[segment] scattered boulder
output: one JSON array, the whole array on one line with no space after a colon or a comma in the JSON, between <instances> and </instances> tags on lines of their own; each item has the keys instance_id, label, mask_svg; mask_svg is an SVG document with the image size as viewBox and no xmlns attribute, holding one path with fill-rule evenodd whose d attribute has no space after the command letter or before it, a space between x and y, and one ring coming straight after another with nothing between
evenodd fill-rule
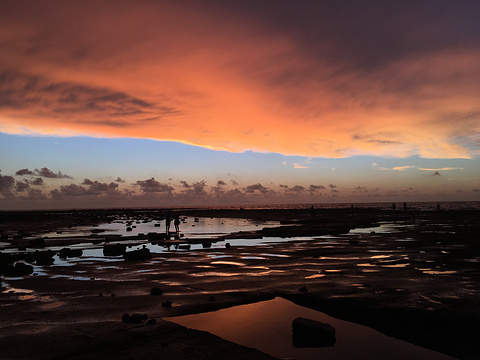
<instances>
[{"instance_id":1,"label":"scattered boulder","mask_svg":"<svg viewBox=\"0 0 480 360\"><path fill-rule=\"evenodd\" d=\"M135 324L139 324L148 319L148 318L147 314L134 314L130 315L127 313L126 313L122 315L122 321L126 323Z\"/></svg>"},{"instance_id":2,"label":"scattered boulder","mask_svg":"<svg viewBox=\"0 0 480 360\"><path fill-rule=\"evenodd\" d=\"M122 257L126 260L147 260L151 259L152 256L150 250L147 248L144 248L136 250L129 252L125 252Z\"/></svg>"},{"instance_id":3,"label":"scattered boulder","mask_svg":"<svg viewBox=\"0 0 480 360\"><path fill-rule=\"evenodd\" d=\"M33 247L40 247L44 245L45 244L45 240L42 238L35 238L28 241L28 246Z\"/></svg>"},{"instance_id":4,"label":"scattered boulder","mask_svg":"<svg viewBox=\"0 0 480 360\"><path fill-rule=\"evenodd\" d=\"M295 318L292 323L292 334L293 346L299 348L306 348L325 347L334 346L336 342L335 329L333 326L317 321L301 317Z\"/></svg>"},{"instance_id":5,"label":"scattered boulder","mask_svg":"<svg viewBox=\"0 0 480 360\"><path fill-rule=\"evenodd\" d=\"M154 232L150 232L146 234L149 241L162 241L166 239L166 234Z\"/></svg>"},{"instance_id":6,"label":"scattered boulder","mask_svg":"<svg viewBox=\"0 0 480 360\"><path fill-rule=\"evenodd\" d=\"M83 255L83 251L80 249L76 249L64 248L60 250L58 254L60 258L67 259L65 258L74 257L79 257Z\"/></svg>"},{"instance_id":7,"label":"scattered boulder","mask_svg":"<svg viewBox=\"0 0 480 360\"><path fill-rule=\"evenodd\" d=\"M150 319L149 319L146 324L149 325L155 325L156 323L156 319L152 319L154 318Z\"/></svg>"},{"instance_id":8,"label":"scattered boulder","mask_svg":"<svg viewBox=\"0 0 480 360\"><path fill-rule=\"evenodd\" d=\"M203 242L202 243L202 247L205 248L211 248L212 244L210 241L205 241Z\"/></svg>"},{"instance_id":9,"label":"scattered boulder","mask_svg":"<svg viewBox=\"0 0 480 360\"><path fill-rule=\"evenodd\" d=\"M33 255L34 260L35 258L35 263L38 265L53 265L55 260L54 259L55 252L51 250L43 251L38 251L37 249Z\"/></svg>"},{"instance_id":10,"label":"scattered boulder","mask_svg":"<svg viewBox=\"0 0 480 360\"><path fill-rule=\"evenodd\" d=\"M167 301L163 301L162 303L162 307L169 308L173 307L172 306L172 302L168 300Z\"/></svg>"},{"instance_id":11,"label":"scattered boulder","mask_svg":"<svg viewBox=\"0 0 480 360\"><path fill-rule=\"evenodd\" d=\"M162 295L163 291L158 287L154 287L150 290L150 294L154 296L157 296Z\"/></svg>"},{"instance_id":12,"label":"scattered boulder","mask_svg":"<svg viewBox=\"0 0 480 360\"><path fill-rule=\"evenodd\" d=\"M14 265L6 265L1 268L1 272L3 276L10 277L20 277L32 274L34 270L33 266L24 263L18 262Z\"/></svg>"},{"instance_id":13,"label":"scattered boulder","mask_svg":"<svg viewBox=\"0 0 480 360\"><path fill-rule=\"evenodd\" d=\"M110 245L104 245L103 250L103 255L106 256L121 256L125 254L126 250L126 245L116 243L118 244Z\"/></svg>"},{"instance_id":14,"label":"scattered boulder","mask_svg":"<svg viewBox=\"0 0 480 360\"><path fill-rule=\"evenodd\" d=\"M179 245L179 249L188 250L190 250L191 246L192 245L186 244L181 244L183 245Z\"/></svg>"}]
</instances>

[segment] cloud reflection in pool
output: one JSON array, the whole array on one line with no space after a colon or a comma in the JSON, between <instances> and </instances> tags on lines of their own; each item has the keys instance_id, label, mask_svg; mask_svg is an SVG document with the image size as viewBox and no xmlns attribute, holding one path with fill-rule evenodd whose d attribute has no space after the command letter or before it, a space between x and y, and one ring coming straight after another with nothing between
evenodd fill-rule
<instances>
[{"instance_id":1,"label":"cloud reflection in pool","mask_svg":"<svg viewBox=\"0 0 480 360\"><path fill-rule=\"evenodd\" d=\"M452 359L449 356L420 347L382 334L368 327L336 319L320 312L303 307L281 298L251 304L238 306L213 312L167 318L165 319L190 328L206 331L233 342L260 350L278 358L325 359L333 360L346 359L382 359L397 360L410 359L435 360ZM292 321L298 317L303 317L329 324L336 329L336 345L329 347L307 348L295 348L292 343Z\"/></svg>"}]
</instances>

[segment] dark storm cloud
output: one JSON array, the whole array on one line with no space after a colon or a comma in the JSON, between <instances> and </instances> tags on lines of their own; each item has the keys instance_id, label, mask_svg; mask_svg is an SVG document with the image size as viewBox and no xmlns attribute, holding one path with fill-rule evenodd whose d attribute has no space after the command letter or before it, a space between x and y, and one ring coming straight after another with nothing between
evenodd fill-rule
<instances>
[{"instance_id":1,"label":"dark storm cloud","mask_svg":"<svg viewBox=\"0 0 480 360\"><path fill-rule=\"evenodd\" d=\"M37 116L62 117L63 121L84 124L97 124L114 127L121 127L132 126L132 122L125 120L114 120L110 117L138 115L144 121L155 120L159 117L151 114L159 115L174 114L178 112L172 108L153 104L141 99L123 92L112 90L107 88L88 86L79 83L65 82L57 82L41 77L10 70L0 73L0 109L4 108L21 109L29 108L36 109ZM96 119L88 119L95 113ZM79 114L90 114L89 118Z\"/></svg>"},{"instance_id":2,"label":"dark storm cloud","mask_svg":"<svg viewBox=\"0 0 480 360\"><path fill-rule=\"evenodd\" d=\"M222 180L218 180L217 182L217 186L223 186L227 185L225 181Z\"/></svg>"},{"instance_id":3,"label":"dark storm cloud","mask_svg":"<svg viewBox=\"0 0 480 360\"><path fill-rule=\"evenodd\" d=\"M29 170L30 169L25 168L25 169L18 170L15 175L20 176L30 175L34 175L34 172Z\"/></svg>"},{"instance_id":4,"label":"dark storm cloud","mask_svg":"<svg viewBox=\"0 0 480 360\"><path fill-rule=\"evenodd\" d=\"M30 183L31 185L40 186L44 185L45 182L44 182L43 178L39 177L37 178L35 178L30 181Z\"/></svg>"},{"instance_id":5,"label":"dark storm cloud","mask_svg":"<svg viewBox=\"0 0 480 360\"><path fill-rule=\"evenodd\" d=\"M245 193L248 194L260 193L264 195L274 196L276 194L275 191L263 186L262 184L258 183L257 184L253 184L248 186L244 188Z\"/></svg>"},{"instance_id":6,"label":"dark storm cloud","mask_svg":"<svg viewBox=\"0 0 480 360\"><path fill-rule=\"evenodd\" d=\"M110 191L116 190L117 189L119 185L113 182L109 183L102 183L97 181L93 181L87 178L86 177L82 183L82 185L88 186L89 193L93 195L98 195L105 192Z\"/></svg>"},{"instance_id":7,"label":"dark storm cloud","mask_svg":"<svg viewBox=\"0 0 480 360\"><path fill-rule=\"evenodd\" d=\"M141 190L145 193L164 193L170 195L172 195L174 188L168 184L162 183L156 180L152 177L152 178L145 180L138 180L134 185L140 186Z\"/></svg>"},{"instance_id":8,"label":"dark storm cloud","mask_svg":"<svg viewBox=\"0 0 480 360\"><path fill-rule=\"evenodd\" d=\"M207 181L204 180L193 183L182 193L189 196L193 196L197 197L202 196L207 196L208 194L206 190L207 186L206 182Z\"/></svg>"},{"instance_id":9,"label":"dark storm cloud","mask_svg":"<svg viewBox=\"0 0 480 360\"><path fill-rule=\"evenodd\" d=\"M66 196L73 197L78 197L92 195L85 187L75 184L72 184L68 185L62 185L59 189L55 189L50 192L51 195L53 199L60 199Z\"/></svg>"},{"instance_id":10,"label":"dark storm cloud","mask_svg":"<svg viewBox=\"0 0 480 360\"><path fill-rule=\"evenodd\" d=\"M34 172L35 175L47 178L65 178L72 179L74 178L66 174L64 174L60 171L57 173L56 173L49 169L45 167L40 169L35 169Z\"/></svg>"},{"instance_id":11,"label":"dark storm cloud","mask_svg":"<svg viewBox=\"0 0 480 360\"><path fill-rule=\"evenodd\" d=\"M13 191L15 180L13 176L4 176L0 174L0 194L1 194L6 197L9 197L13 195L12 191Z\"/></svg>"},{"instance_id":12,"label":"dark storm cloud","mask_svg":"<svg viewBox=\"0 0 480 360\"><path fill-rule=\"evenodd\" d=\"M118 178L114 181L119 183L123 183L126 181L122 179L123 178L117 177Z\"/></svg>"},{"instance_id":13,"label":"dark storm cloud","mask_svg":"<svg viewBox=\"0 0 480 360\"><path fill-rule=\"evenodd\" d=\"M309 190L310 192L314 192L319 191L325 189L325 186L321 185L313 185L313 184L309 186Z\"/></svg>"},{"instance_id":14,"label":"dark storm cloud","mask_svg":"<svg viewBox=\"0 0 480 360\"><path fill-rule=\"evenodd\" d=\"M37 189L33 189L29 188L27 192L27 196L21 196L19 197L25 200L46 200L47 198L47 197L41 190Z\"/></svg>"},{"instance_id":15,"label":"dark storm cloud","mask_svg":"<svg viewBox=\"0 0 480 360\"><path fill-rule=\"evenodd\" d=\"M353 135L352 138L354 140L360 140L366 143L381 144L401 144L401 142L399 141L387 139L389 137L396 136L392 134L381 135L383 134L378 134L376 135L371 135L365 136ZM384 137L383 139L377 138L374 138L380 136Z\"/></svg>"},{"instance_id":16,"label":"dark storm cloud","mask_svg":"<svg viewBox=\"0 0 480 360\"><path fill-rule=\"evenodd\" d=\"M337 186L333 184L329 184L328 186L332 189L336 188Z\"/></svg>"},{"instance_id":17,"label":"dark storm cloud","mask_svg":"<svg viewBox=\"0 0 480 360\"><path fill-rule=\"evenodd\" d=\"M182 187L186 188L190 188L192 186L186 181L182 180L178 182L180 183Z\"/></svg>"},{"instance_id":18,"label":"dark storm cloud","mask_svg":"<svg viewBox=\"0 0 480 360\"><path fill-rule=\"evenodd\" d=\"M19 192L23 192L29 189L30 188L30 184L28 180L24 180L22 181L17 181L15 187L16 185L16 191Z\"/></svg>"},{"instance_id":19,"label":"dark storm cloud","mask_svg":"<svg viewBox=\"0 0 480 360\"><path fill-rule=\"evenodd\" d=\"M286 0L271 0L267 1L216 2L219 7L227 11L242 14L251 21L262 24L264 28L274 34L282 34L293 37L299 48L308 53L314 58L329 59L351 69L369 72L390 62L420 54L447 49L456 49L475 48L480 40L480 33L478 29L478 15L480 11L480 3L476 1L466 1L460 2L443 0L395 1L374 0L370 1L315 1L296 3ZM294 80L297 73L293 72L284 74L278 81Z\"/></svg>"},{"instance_id":20,"label":"dark storm cloud","mask_svg":"<svg viewBox=\"0 0 480 360\"><path fill-rule=\"evenodd\" d=\"M290 187L286 185L280 185L281 188L284 188L286 193L289 194L299 194L305 191L305 189L303 186L299 185L295 185L292 187Z\"/></svg>"}]
</instances>

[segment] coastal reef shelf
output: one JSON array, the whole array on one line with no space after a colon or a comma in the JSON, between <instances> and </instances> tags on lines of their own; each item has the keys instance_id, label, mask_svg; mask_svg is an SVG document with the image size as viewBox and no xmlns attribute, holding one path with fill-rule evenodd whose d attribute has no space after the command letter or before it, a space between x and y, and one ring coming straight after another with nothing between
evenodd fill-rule
<instances>
[{"instance_id":1,"label":"coastal reef shelf","mask_svg":"<svg viewBox=\"0 0 480 360\"><path fill-rule=\"evenodd\" d=\"M10 359L62 358L66 359L123 358L148 359L154 354L165 359L209 358L268 359L270 355L231 343L211 334L184 328L162 318L198 313L280 297L338 318L369 326L387 335L462 359L476 359L480 353L480 306L478 302L480 287L480 210L421 211L410 208L406 211L371 208L346 207L337 209L128 209L27 212L0 212L0 270L1 274L0 315L0 354ZM166 219L179 215L179 231L165 231Z\"/></svg>"}]
</instances>

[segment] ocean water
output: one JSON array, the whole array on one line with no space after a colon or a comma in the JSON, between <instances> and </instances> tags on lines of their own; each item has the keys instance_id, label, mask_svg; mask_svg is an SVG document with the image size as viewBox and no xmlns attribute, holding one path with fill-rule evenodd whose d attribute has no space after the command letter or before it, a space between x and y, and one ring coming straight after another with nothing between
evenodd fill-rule
<instances>
[{"instance_id":1,"label":"ocean water","mask_svg":"<svg viewBox=\"0 0 480 360\"><path fill-rule=\"evenodd\" d=\"M299 204L261 204L239 205L224 206L182 207L186 209L211 209L216 210L227 209L231 210L238 209L252 210L273 209L310 209L312 206L317 209L336 209L351 208L352 204L356 208L368 209L366 208L385 210L391 210L392 206L392 202L373 202L371 203L321 203ZM441 209L446 211L455 210L480 210L480 201L451 201L449 202L406 202L407 208L409 210L424 211L437 211L437 204L439 204ZM394 202L396 206L397 210L403 210L403 202Z\"/></svg>"}]
</instances>

